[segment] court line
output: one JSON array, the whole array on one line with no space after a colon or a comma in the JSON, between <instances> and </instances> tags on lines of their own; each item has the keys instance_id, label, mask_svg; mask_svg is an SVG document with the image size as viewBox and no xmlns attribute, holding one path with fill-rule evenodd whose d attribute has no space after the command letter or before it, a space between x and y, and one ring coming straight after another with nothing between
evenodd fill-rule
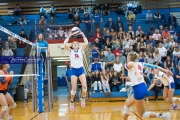
<instances>
[{"instance_id":1,"label":"court line","mask_svg":"<svg viewBox=\"0 0 180 120\"><path fill-rule=\"evenodd\" d=\"M37 116L41 114L41 113L36 114L35 116L30 119L31 120L35 119ZM53 104L58 101L58 97L53 103ZM47 107L44 109L44 111L49 108ZM45 112L41 112L43 113Z\"/></svg>"},{"instance_id":2,"label":"court line","mask_svg":"<svg viewBox=\"0 0 180 120\"><path fill-rule=\"evenodd\" d=\"M140 120L143 120L140 116L133 111L132 112L133 114L137 116Z\"/></svg>"}]
</instances>

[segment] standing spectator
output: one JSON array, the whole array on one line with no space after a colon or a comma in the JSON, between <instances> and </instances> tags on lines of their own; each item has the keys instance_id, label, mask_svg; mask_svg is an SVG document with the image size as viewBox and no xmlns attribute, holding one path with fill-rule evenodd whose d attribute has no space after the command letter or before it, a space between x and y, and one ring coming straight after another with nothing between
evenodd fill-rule
<instances>
[{"instance_id":1,"label":"standing spectator","mask_svg":"<svg viewBox=\"0 0 180 120\"><path fill-rule=\"evenodd\" d=\"M102 63L98 62L98 58L94 58L94 61L91 65L91 72L95 72L97 70L100 72L102 72L101 64Z\"/></svg>"},{"instance_id":2,"label":"standing spectator","mask_svg":"<svg viewBox=\"0 0 180 120\"><path fill-rule=\"evenodd\" d=\"M122 66L122 62L121 64L119 58L116 58L116 62L115 60L113 67L115 72L116 71L118 74L120 72L123 65Z\"/></svg>"},{"instance_id":3,"label":"standing spectator","mask_svg":"<svg viewBox=\"0 0 180 120\"><path fill-rule=\"evenodd\" d=\"M71 19L69 20L73 19L73 9L71 7L68 11L68 19Z\"/></svg>"},{"instance_id":4,"label":"standing spectator","mask_svg":"<svg viewBox=\"0 0 180 120\"><path fill-rule=\"evenodd\" d=\"M13 13L14 16L21 16L21 8L18 3L17 5L16 3L16 6Z\"/></svg>"},{"instance_id":5,"label":"standing spectator","mask_svg":"<svg viewBox=\"0 0 180 120\"><path fill-rule=\"evenodd\" d=\"M40 55L43 60L43 71L45 75L45 68L46 54L46 50L47 50L47 53L50 54L50 51L48 43L44 38L41 32L39 35L38 33L37 40L35 43L36 45L37 43L39 47L47 47L47 49L43 49L41 49L40 54ZM35 48L33 48L31 52L32 55L33 53Z\"/></svg>"},{"instance_id":6,"label":"standing spectator","mask_svg":"<svg viewBox=\"0 0 180 120\"><path fill-rule=\"evenodd\" d=\"M10 48L9 50L9 45L7 43L6 48L2 53L3 56L13 56L14 54Z\"/></svg>"},{"instance_id":7,"label":"standing spectator","mask_svg":"<svg viewBox=\"0 0 180 120\"><path fill-rule=\"evenodd\" d=\"M94 59L95 58L99 58L99 55L100 53L98 49L95 45L94 43L92 46L91 55L92 53L92 58Z\"/></svg>"},{"instance_id":8,"label":"standing spectator","mask_svg":"<svg viewBox=\"0 0 180 120\"><path fill-rule=\"evenodd\" d=\"M169 18L168 19L168 24L173 26L175 29L176 27L177 20L175 16L174 17L172 13L171 13Z\"/></svg>"},{"instance_id":9,"label":"standing spectator","mask_svg":"<svg viewBox=\"0 0 180 120\"><path fill-rule=\"evenodd\" d=\"M25 48L26 47L26 43L22 41L18 40L17 41L17 46L20 48ZM27 35L24 33L24 29L22 29L20 36L25 39L27 39Z\"/></svg>"},{"instance_id":10,"label":"standing spectator","mask_svg":"<svg viewBox=\"0 0 180 120\"><path fill-rule=\"evenodd\" d=\"M132 9L129 13L128 17L127 15L128 26L133 26L134 21L136 16L135 15L134 13L133 15Z\"/></svg>"},{"instance_id":11,"label":"standing spectator","mask_svg":"<svg viewBox=\"0 0 180 120\"><path fill-rule=\"evenodd\" d=\"M89 37L91 30L90 16L89 15L86 11L84 14L83 24L84 22L86 30L85 34L87 38Z\"/></svg>"},{"instance_id":12,"label":"standing spectator","mask_svg":"<svg viewBox=\"0 0 180 120\"><path fill-rule=\"evenodd\" d=\"M52 3L50 10L49 9L50 14L51 15L49 16L54 18L56 15L56 9Z\"/></svg>"},{"instance_id":13,"label":"standing spectator","mask_svg":"<svg viewBox=\"0 0 180 120\"><path fill-rule=\"evenodd\" d=\"M167 27L165 27L165 29L162 33L163 40L164 39L168 39L170 34L170 32L169 32Z\"/></svg>"},{"instance_id":14,"label":"standing spectator","mask_svg":"<svg viewBox=\"0 0 180 120\"><path fill-rule=\"evenodd\" d=\"M98 4L96 4L93 9L93 15L97 9L98 13L102 12L101 11L101 6Z\"/></svg>"},{"instance_id":15,"label":"standing spectator","mask_svg":"<svg viewBox=\"0 0 180 120\"><path fill-rule=\"evenodd\" d=\"M174 58L175 67L177 67L178 63L178 62L180 59L180 53L179 46L176 46L173 52L173 60Z\"/></svg>"},{"instance_id":16,"label":"standing spectator","mask_svg":"<svg viewBox=\"0 0 180 120\"><path fill-rule=\"evenodd\" d=\"M117 87L116 88L118 92L120 91L119 88L121 82L120 81L120 77L118 75L117 71L114 71L114 72L111 78L110 79L110 89L112 92L113 87Z\"/></svg>"},{"instance_id":17,"label":"standing spectator","mask_svg":"<svg viewBox=\"0 0 180 120\"><path fill-rule=\"evenodd\" d=\"M107 70L103 70L101 75L101 79L103 90L106 94L107 96L110 95L110 89L109 82L109 78L110 78L106 71Z\"/></svg>"},{"instance_id":18,"label":"standing spectator","mask_svg":"<svg viewBox=\"0 0 180 120\"><path fill-rule=\"evenodd\" d=\"M176 71L175 72L175 79L176 77L175 81L176 87L178 90L180 87L180 66L178 66L178 70Z\"/></svg>"},{"instance_id":19,"label":"standing spectator","mask_svg":"<svg viewBox=\"0 0 180 120\"><path fill-rule=\"evenodd\" d=\"M152 22L152 14L149 9L148 12L146 15L146 23Z\"/></svg>"},{"instance_id":20,"label":"standing spectator","mask_svg":"<svg viewBox=\"0 0 180 120\"><path fill-rule=\"evenodd\" d=\"M52 16L50 19L50 25L54 25L55 23L54 18Z\"/></svg>"},{"instance_id":21,"label":"standing spectator","mask_svg":"<svg viewBox=\"0 0 180 120\"><path fill-rule=\"evenodd\" d=\"M124 7L118 6L116 12L116 14L121 15L125 15L123 8Z\"/></svg>"},{"instance_id":22,"label":"standing spectator","mask_svg":"<svg viewBox=\"0 0 180 120\"><path fill-rule=\"evenodd\" d=\"M114 54L111 53L111 49L109 47L108 49L108 54L105 56L106 68L111 68L112 67L115 60L115 58Z\"/></svg>"},{"instance_id":23,"label":"standing spectator","mask_svg":"<svg viewBox=\"0 0 180 120\"><path fill-rule=\"evenodd\" d=\"M100 28L100 24L102 21L102 19L100 15L96 9L95 12L95 13L93 17L94 27L94 31L98 28Z\"/></svg>"},{"instance_id":24,"label":"standing spectator","mask_svg":"<svg viewBox=\"0 0 180 120\"><path fill-rule=\"evenodd\" d=\"M81 19L83 19L85 13L87 13L87 14L89 13L84 11L84 7L82 5L79 9L79 12L78 12Z\"/></svg>"},{"instance_id":25,"label":"standing spectator","mask_svg":"<svg viewBox=\"0 0 180 120\"><path fill-rule=\"evenodd\" d=\"M116 57L119 58L120 62L120 64L121 62L123 66L126 62L126 58L127 57L123 56L123 52L121 51L120 51L118 56Z\"/></svg>"},{"instance_id":26,"label":"standing spectator","mask_svg":"<svg viewBox=\"0 0 180 120\"><path fill-rule=\"evenodd\" d=\"M78 28L81 21L80 16L79 18L78 14L75 14L73 20L73 22Z\"/></svg>"},{"instance_id":27,"label":"standing spectator","mask_svg":"<svg viewBox=\"0 0 180 120\"><path fill-rule=\"evenodd\" d=\"M105 24L105 28L110 31L111 29L115 29L115 24L112 20L112 18L109 18L109 21Z\"/></svg>"},{"instance_id":28,"label":"standing spectator","mask_svg":"<svg viewBox=\"0 0 180 120\"><path fill-rule=\"evenodd\" d=\"M123 22L122 22L120 17L118 17L116 24L116 32L119 32L120 26L123 30L124 28Z\"/></svg>"},{"instance_id":29,"label":"standing spectator","mask_svg":"<svg viewBox=\"0 0 180 120\"><path fill-rule=\"evenodd\" d=\"M16 55L16 51L17 45L15 41L13 40L15 39L11 39L9 43L8 44L10 49L13 51L14 55Z\"/></svg>"},{"instance_id":30,"label":"standing spectator","mask_svg":"<svg viewBox=\"0 0 180 120\"><path fill-rule=\"evenodd\" d=\"M39 11L40 17L42 16L46 17L46 14L47 10L42 6L41 6Z\"/></svg>"},{"instance_id":31,"label":"standing spectator","mask_svg":"<svg viewBox=\"0 0 180 120\"><path fill-rule=\"evenodd\" d=\"M108 4L104 4L103 9L103 14L104 16L108 14L109 17L110 15L109 5Z\"/></svg>"},{"instance_id":32,"label":"standing spectator","mask_svg":"<svg viewBox=\"0 0 180 120\"><path fill-rule=\"evenodd\" d=\"M24 90L24 103L28 102L28 96L27 98L28 93L32 93L32 82L33 78L34 77L30 76L28 81L26 82Z\"/></svg>"},{"instance_id":33,"label":"standing spectator","mask_svg":"<svg viewBox=\"0 0 180 120\"><path fill-rule=\"evenodd\" d=\"M171 69L175 67L174 66L173 60L171 60L170 56L167 56L167 58L164 62L164 68L169 70L173 70Z\"/></svg>"},{"instance_id":34,"label":"standing spectator","mask_svg":"<svg viewBox=\"0 0 180 120\"><path fill-rule=\"evenodd\" d=\"M45 16L41 16L41 18L39 22L39 28L41 32L44 32L45 24L46 26L46 21L44 17Z\"/></svg>"},{"instance_id":35,"label":"standing spectator","mask_svg":"<svg viewBox=\"0 0 180 120\"><path fill-rule=\"evenodd\" d=\"M98 70L95 70L94 72L94 76L93 74L91 78L92 82L92 83L94 87L94 92L93 90L94 94L96 92L98 87L99 87L100 92L102 92L101 77L100 74Z\"/></svg>"}]
</instances>

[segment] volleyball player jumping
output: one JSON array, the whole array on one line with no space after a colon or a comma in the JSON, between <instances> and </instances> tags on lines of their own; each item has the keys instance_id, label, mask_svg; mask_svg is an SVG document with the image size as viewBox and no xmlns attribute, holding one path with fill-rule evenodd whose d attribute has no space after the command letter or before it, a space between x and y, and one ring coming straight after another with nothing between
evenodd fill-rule
<instances>
[{"instance_id":1,"label":"volleyball player jumping","mask_svg":"<svg viewBox=\"0 0 180 120\"><path fill-rule=\"evenodd\" d=\"M147 95L148 92L147 87L143 78L143 68L144 66L156 69L160 69L160 70L164 71L169 74L173 74L171 72L160 67L153 65L140 62L138 62L138 57L139 57L137 53L132 51L132 52L129 53L127 57L127 64L124 66L126 67L128 71L128 75L131 80L131 85L133 89L134 93L135 94L132 94L130 98L128 98L124 106L124 111L123 120L127 120L130 112L130 107L134 104L136 105L137 111L140 116L140 117L147 118L160 118L164 120L170 120L170 113L158 113L147 111L145 109L145 104L144 99Z\"/></svg>"},{"instance_id":2,"label":"volleyball player jumping","mask_svg":"<svg viewBox=\"0 0 180 120\"><path fill-rule=\"evenodd\" d=\"M159 79L162 83L164 86L163 95L163 99L167 102L171 103L172 105L170 109L173 110L177 108L178 106L173 102L179 100L180 102L180 98L174 97L173 98L175 87L174 80L172 76L169 76L169 77L163 72L156 69L152 69L152 74L156 75L155 76L155 78L153 82L149 88L148 91L152 89L156 84L156 81Z\"/></svg>"},{"instance_id":3,"label":"volleyball player jumping","mask_svg":"<svg viewBox=\"0 0 180 120\"><path fill-rule=\"evenodd\" d=\"M67 43L68 43L69 39L74 35L72 32L71 30L71 32L67 38L65 39L64 44L66 49L70 54L70 60L72 68L71 77L71 83L72 87L71 94L70 106L70 110L73 111L75 110L74 105L74 97L76 93L77 79L79 78L80 81L82 86L82 93L80 101L81 99L81 106L84 107L85 107L85 99L87 88L86 78L84 70L83 59L83 50L85 50L88 44L88 41L83 32L82 33L80 29L78 29L79 31L79 35L83 35L82 36L84 40L84 43L82 47L83 48L80 48L79 43L76 41L72 43L71 47L69 47Z\"/></svg>"}]
</instances>

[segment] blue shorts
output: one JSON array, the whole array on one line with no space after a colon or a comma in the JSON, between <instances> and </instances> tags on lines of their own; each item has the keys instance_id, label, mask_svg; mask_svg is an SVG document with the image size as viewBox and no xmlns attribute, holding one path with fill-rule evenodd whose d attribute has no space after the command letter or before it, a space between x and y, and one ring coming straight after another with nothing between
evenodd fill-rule
<instances>
[{"instance_id":1,"label":"blue shorts","mask_svg":"<svg viewBox=\"0 0 180 120\"><path fill-rule=\"evenodd\" d=\"M143 83L133 86L131 87L133 87L134 95L134 99L137 100L142 100L148 95L148 91L147 87L145 83Z\"/></svg>"},{"instance_id":2,"label":"blue shorts","mask_svg":"<svg viewBox=\"0 0 180 120\"><path fill-rule=\"evenodd\" d=\"M78 77L82 75L83 74L85 74L84 69L83 67L79 68L72 68L71 75L74 76Z\"/></svg>"},{"instance_id":3,"label":"blue shorts","mask_svg":"<svg viewBox=\"0 0 180 120\"><path fill-rule=\"evenodd\" d=\"M175 85L174 82L172 82L170 83L171 89L175 89ZM169 86L165 86L165 87L169 89Z\"/></svg>"}]
</instances>

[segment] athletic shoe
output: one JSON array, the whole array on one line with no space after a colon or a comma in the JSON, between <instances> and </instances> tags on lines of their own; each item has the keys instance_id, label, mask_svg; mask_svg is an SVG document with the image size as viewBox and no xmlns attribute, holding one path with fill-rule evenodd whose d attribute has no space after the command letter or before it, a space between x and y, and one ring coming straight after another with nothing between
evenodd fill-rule
<instances>
[{"instance_id":1,"label":"athletic shoe","mask_svg":"<svg viewBox=\"0 0 180 120\"><path fill-rule=\"evenodd\" d=\"M24 103L27 103L29 101L26 99L24 99Z\"/></svg>"},{"instance_id":2,"label":"athletic shoe","mask_svg":"<svg viewBox=\"0 0 180 120\"><path fill-rule=\"evenodd\" d=\"M177 104L175 104L171 106L170 110L173 110L177 108L178 107Z\"/></svg>"},{"instance_id":3,"label":"athletic shoe","mask_svg":"<svg viewBox=\"0 0 180 120\"><path fill-rule=\"evenodd\" d=\"M81 106L84 107L85 107L85 98L81 98Z\"/></svg>"},{"instance_id":4,"label":"athletic shoe","mask_svg":"<svg viewBox=\"0 0 180 120\"><path fill-rule=\"evenodd\" d=\"M170 120L171 116L170 113L162 113L164 114L159 114L159 118L163 119L164 120Z\"/></svg>"},{"instance_id":5,"label":"athletic shoe","mask_svg":"<svg viewBox=\"0 0 180 120\"><path fill-rule=\"evenodd\" d=\"M70 110L73 111L75 110L74 106L74 102L70 102Z\"/></svg>"}]
</instances>

